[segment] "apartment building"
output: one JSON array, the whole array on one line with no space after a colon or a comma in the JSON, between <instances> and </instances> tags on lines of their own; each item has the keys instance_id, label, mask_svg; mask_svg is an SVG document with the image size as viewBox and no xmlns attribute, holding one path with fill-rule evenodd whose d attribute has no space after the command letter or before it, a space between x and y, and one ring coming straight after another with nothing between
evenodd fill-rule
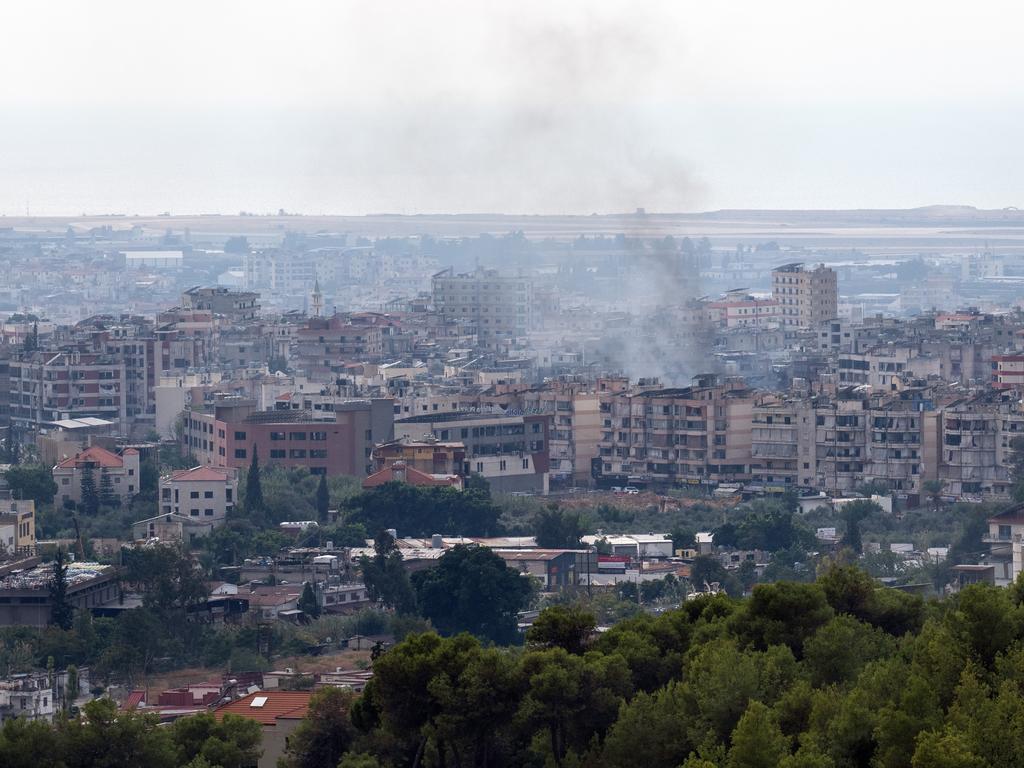
<instances>
[{"instance_id":1,"label":"apartment building","mask_svg":"<svg viewBox=\"0 0 1024 768\"><path fill-rule=\"evenodd\" d=\"M233 324L258 320L260 312L260 293L249 291L236 292L224 287L204 287L196 286L183 292L181 298L182 309L189 311L203 311L222 316Z\"/></svg>"},{"instance_id":2,"label":"apartment building","mask_svg":"<svg viewBox=\"0 0 1024 768\"><path fill-rule=\"evenodd\" d=\"M354 362L381 362L388 353L397 351L392 339L401 333L398 321L390 316L371 313L358 313L309 318L305 327L300 327L295 331L296 347L296 364L311 378L327 381L332 380L344 372L347 364Z\"/></svg>"},{"instance_id":3,"label":"apartment building","mask_svg":"<svg viewBox=\"0 0 1024 768\"><path fill-rule=\"evenodd\" d=\"M990 392L957 399L945 405L942 410L941 423L942 428L940 478L945 492L960 498L1008 498L1012 489L1011 470L1014 437L1024 436L1024 417L1019 400L1009 393Z\"/></svg>"},{"instance_id":4,"label":"apartment building","mask_svg":"<svg viewBox=\"0 0 1024 768\"><path fill-rule=\"evenodd\" d=\"M595 383L555 380L542 386L519 393L519 406L524 413L550 414L553 420L550 434L549 449L552 478L580 484L590 484L592 463L599 455L598 448L602 432L601 396Z\"/></svg>"},{"instance_id":5,"label":"apartment building","mask_svg":"<svg viewBox=\"0 0 1024 768\"><path fill-rule=\"evenodd\" d=\"M497 349L507 345L515 339L524 337L533 328L533 281L526 277L501 276L496 270L477 269L474 273L457 274L450 268L434 275L432 279L432 291L434 307L443 317L468 320L475 326L479 345L487 349Z\"/></svg>"},{"instance_id":6,"label":"apartment building","mask_svg":"<svg viewBox=\"0 0 1024 768\"><path fill-rule=\"evenodd\" d=\"M867 417L868 440L864 476L865 482L878 481L885 482L895 495L919 498L925 493L924 483L938 479L941 423L939 413L927 390L923 388L908 388L893 396L872 396Z\"/></svg>"},{"instance_id":7,"label":"apartment building","mask_svg":"<svg viewBox=\"0 0 1024 768\"><path fill-rule=\"evenodd\" d=\"M429 436L443 443L453 441L462 443L465 447L464 476L475 474L482 476L496 493L547 493L549 489L550 468L549 449L552 416L544 414L473 413L439 413L399 419L394 422L395 438L419 441Z\"/></svg>"},{"instance_id":8,"label":"apartment building","mask_svg":"<svg viewBox=\"0 0 1024 768\"><path fill-rule=\"evenodd\" d=\"M777 298L761 298L741 292L730 292L724 299L708 302L707 307L718 312L718 325L725 328L774 328L781 324L781 304Z\"/></svg>"},{"instance_id":9,"label":"apartment building","mask_svg":"<svg viewBox=\"0 0 1024 768\"><path fill-rule=\"evenodd\" d=\"M1020 388L1024 387L1024 355L996 355L992 357L992 386L999 389Z\"/></svg>"},{"instance_id":10,"label":"apartment building","mask_svg":"<svg viewBox=\"0 0 1024 768\"><path fill-rule=\"evenodd\" d=\"M829 492L843 494L851 492L864 481L864 472L867 455L867 426L869 415L869 391L866 386L841 388L833 395L820 396L815 399L813 408L815 421L815 449L813 466L818 487Z\"/></svg>"},{"instance_id":11,"label":"apartment building","mask_svg":"<svg viewBox=\"0 0 1024 768\"><path fill-rule=\"evenodd\" d=\"M98 418L115 422L124 431L128 424L127 370L124 359L120 356L96 352L65 351L49 352L38 351L10 360L10 411L12 424L20 434L35 432L46 423L69 419Z\"/></svg>"},{"instance_id":12,"label":"apartment building","mask_svg":"<svg viewBox=\"0 0 1024 768\"><path fill-rule=\"evenodd\" d=\"M622 475L656 483L699 484L742 482L750 480L752 424L755 395L741 380L728 379L723 382L712 374L695 377L692 387L640 389L606 395L601 401L602 435L598 446L603 474Z\"/></svg>"},{"instance_id":13,"label":"apartment building","mask_svg":"<svg viewBox=\"0 0 1024 768\"><path fill-rule=\"evenodd\" d=\"M794 488L816 486L815 417L812 400L808 397L789 397L770 393L759 398L753 408L751 436L751 482L767 493L780 493Z\"/></svg>"},{"instance_id":14,"label":"apartment building","mask_svg":"<svg viewBox=\"0 0 1024 768\"><path fill-rule=\"evenodd\" d=\"M254 401L240 398L225 398L206 406L185 408L183 423L183 450L195 457L199 463L212 466L241 468L248 466L255 451L263 465L307 468L312 474L343 475L364 477L373 471L372 450L376 443L394 440L393 402L389 399L337 400L320 404L320 410L309 409L258 411Z\"/></svg>"},{"instance_id":15,"label":"apartment building","mask_svg":"<svg viewBox=\"0 0 1024 768\"><path fill-rule=\"evenodd\" d=\"M772 270L772 283L773 297L778 303L783 326L803 329L816 328L825 321L838 316L838 297L836 272L822 264L812 269L805 269L802 263L791 263Z\"/></svg>"}]
</instances>

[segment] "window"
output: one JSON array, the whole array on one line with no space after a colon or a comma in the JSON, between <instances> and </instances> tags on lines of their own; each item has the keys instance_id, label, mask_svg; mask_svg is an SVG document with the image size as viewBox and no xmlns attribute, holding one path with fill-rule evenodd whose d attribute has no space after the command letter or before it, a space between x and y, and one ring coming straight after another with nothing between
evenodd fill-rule
<instances>
[{"instance_id":1,"label":"window","mask_svg":"<svg viewBox=\"0 0 1024 768\"><path fill-rule=\"evenodd\" d=\"M234 439L243 441L247 439L247 434L243 431L234 431Z\"/></svg>"},{"instance_id":2,"label":"window","mask_svg":"<svg viewBox=\"0 0 1024 768\"><path fill-rule=\"evenodd\" d=\"M214 492L211 490L209 490L204 492L204 498L209 499L215 498L214 497Z\"/></svg>"},{"instance_id":3,"label":"window","mask_svg":"<svg viewBox=\"0 0 1024 768\"><path fill-rule=\"evenodd\" d=\"M522 462L522 469L527 470L525 469L529 469L529 459L523 459Z\"/></svg>"},{"instance_id":4,"label":"window","mask_svg":"<svg viewBox=\"0 0 1024 768\"><path fill-rule=\"evenodd\" d=\"M129 468L128 471L128 476L134 476L135 472L133 468Z\"/></svg>"},{"instance_id":5,"label":"window","mask_svg":"<svg viewBox=\"0 0 1024 768\"><path fill-rule=\"evenodd\" d=\"M214 513L214 510L210 508L206 508L205 510L204 508L204 515L208 517L212 517Z\"/></svg>"},{"instance_id":6,"label":"window","mask_svg":"<svg viewBox=\"0 0 1024 768\"><path fill-rule=\"evenodd\" d=\"M198 499L199 497L199 492L197 491L191 491L190 494L190 498L193 499Z\"/></svg>"},{"instance_id":7,"label":"window","mask_svg":"<svg viewBox=\"0 0 1024 768\"><path fill-rule=\"evenodd\" d=\"M271 441L283 441L287 439L287 433L283 432L271 431L269 437Z\"/></svg>"},{"instance_id":8,"label":"window","mask_svg":"<svg viewBox=\"0 0 1024 768\"><path fill-rule=\"evenodd\" d=\"M229 488L226 488L226 501L231 502L232 500L232 490L229 486Z\"/></svg>"},{"instance_id":9,"label":"window","mask_svg":"<svg viewBox=\"0 0 1024 768\"><path fill-rule=\"evenodd\" d=\"M304 449L293 449L289 451L290 458L295 459L304 459L307 455L307 451Z\"/></svg>"},{"instance_id":10,"label":"window","mask_svg":"<svg viewBox=\"0 0 1024 768\"><path fill-rule=\"evenodd\" d=\"M70 479L68 478L62 478L62 485L69 485L70 481Z\"/></svg>"},{"instance_id":11,"label":"window","mask_svg":"<svg viewBox=\"0 0 1024 768\"><path fill-rule=\"evenodd\" d=\"M296 441L306 441L306 432L289 432L289 440Z\"/></svg>"},{"instance_id":12,"label":"window","mask_svg":"<svg viewBox=\"0 0 1024 768\"><path fill-rule=\"evenodd\" d=\"M191 508L193 509L190 509L190 516L197 517L199 516L199 509L195 508Z\"/></svg>"},{"instance_id":13,"label":"window","mask_svg":"<svg viewBox=\"0 0 1024 768\"><path fill-rule=\"evenodd\" d=\"M310 433L309 439L312 441L327 441L327 432L316 431Z\"/></svg>"},{"instance_id":14,"label":"window","mask_svg":"<svg viewBox=\"0 0 1024 768\"><path fill-rule=\"evenodd\" d=\"M270 459L281 459L286 458L287 452L285 449L270 449Z\"/></svg>"},{"instance_id":15,"label":"window","mask_svg":"<svg viewBox=\"0 0 1024 768\"><path fill-rule=\"evenodd\" d=\"M235 449L234 454L234 458L239 459L245 459L247 456L247 449Z\"/></svg>"},{"instance_id":16,"label":"window","mask_svg":"<svg viewBox=\"0 0 1024 768\"><path fill-rule=\"evenodd\" d=\"M309 452L309 457L316 459L325 459L328 457L328 453L326 449L311 449Z\"/></svg>"},{"instance_id":17,"label":"window","mask_svg":"<svg viewBox=\"0 0 1024 768\"><path fill-rule=\"evenodd\" d=\"M484 470L483 463L481 462L477 462L476 465L476 471L481 474Z\"/></svg>"}]
</instances>

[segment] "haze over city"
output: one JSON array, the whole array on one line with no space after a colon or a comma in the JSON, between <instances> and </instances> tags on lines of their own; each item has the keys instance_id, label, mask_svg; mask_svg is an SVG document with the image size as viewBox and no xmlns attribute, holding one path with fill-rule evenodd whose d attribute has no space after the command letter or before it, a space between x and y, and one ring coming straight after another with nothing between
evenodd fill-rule
<instances>
[{"instance_id":1,"label":"haze over city","mask_svg":"<svg viewBox=\"0 0 1024 768\"><path fill-rule=\"evenodd\" d=\"M1000 768L1024 765L1024 213L1020 208L1022 12L1015 3L749 2L144 2L0 4L0 680L0 768Z\"/></svg>"},{"instance_id":2,"label":"haze over city","mask_svg":"<svg viewBox=\"0 0 1024 768\"><path fill-rule=\"evenodd\" d=\"M1013 170L1020 162L1021 84L1013 76L1023 57L1015 36L1022 11L1012 2L965 6L953 2L763 3L402 3L177 3L155 16L147 3L7 3L0 20L12 33L0 54L4 118L0 123L0 213L35 214L300 212L341 214L466 212L565 213L708 210L722 208L901 208L944 203L1000 208L1021 202Z\"/></svg>"}]
</instances>

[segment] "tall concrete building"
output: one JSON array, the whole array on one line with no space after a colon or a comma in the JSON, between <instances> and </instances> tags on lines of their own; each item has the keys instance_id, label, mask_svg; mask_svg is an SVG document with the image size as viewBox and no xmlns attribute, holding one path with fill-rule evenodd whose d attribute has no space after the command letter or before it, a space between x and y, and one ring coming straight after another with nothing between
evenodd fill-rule
<instances>
[{"instance_id":1,"label":"tall concrete building","mask_svg":"<svg viewBox=\"0 0 1024 768\"><path fill-rule=\"evenodd\" d=\"M525 336L532 327L533 293L532 279L524 277L501 276L496 270L477 269L474 273L457 274L450 268L432 276L433 303L436 309L445 318L469 320L475 325L479 344L488 349L496 349L516 338Z\"/></svg>"},{"instance_id":2,"label":"tall concrete building","mask_svg":"<svg viewBox=\"0 0 1024 768\"><path fill-rule=\"evenodd\" d=\"M822 322L838 317L838 298L836 273L830 268L820 265L810 270L805 269L803 264L793 263L775 268L772 273L773 298L779 303L780 318L783 325L792 328L817 328Z\"/></svg>"},{"instance_id":3,"label":"tall concrete building","mask_svg":"<svg viewBox=\"0 0 1024 768\"><path fill-rule=\"evenodd\" d=\"M602 435L598 445L603 474L635 477L649 482L695 485L746 481L750 479L752 422L755 394L741 380L729 379L722 381L710 374L695 376L693 386L682 388L638 390L608 394L601 399Z\"/></svg>"}]
</instances>

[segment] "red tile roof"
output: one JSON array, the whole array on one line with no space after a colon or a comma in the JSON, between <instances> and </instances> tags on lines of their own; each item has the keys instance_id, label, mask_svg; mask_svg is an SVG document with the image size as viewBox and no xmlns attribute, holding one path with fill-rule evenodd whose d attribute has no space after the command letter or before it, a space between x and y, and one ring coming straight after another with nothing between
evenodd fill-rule
<instances>
[{"instance_id":1,"label":"red tile roof","mask_svg":"<svg viewBox=\"0 0 1024 768\"><path fill-rule=\"evenodd\" d=\"M312 691L281 691L271 690L256 692L215 709L215 716L219 721L228 713L254 720L266 726L275 725L278 719L300 719L306 716ZM253 706L253 702L258 698L264 698L263 706Z\"/></svg>"},{"instance_id":2,"label":"red tile roof","mask_svg":"<svg viewBox=\"0 0 1024 768\"><path fill-rule=\"evenodd\" d=\"M230 473L226 470L203 466L199 466L191 469L174 472L171 476L171 481L222 482L227 480Z\"/></svg>"},{"instance_id":3,"label":"red tile roof","mask_svg":"<svg viewBox=\"0 0 1024 768\"><path fill-rule=\"evenodd\" d=\"M74 469L86 463L92 463L105 468L122 468L124 463L121 457L99 446L91 446L85 450L59 463L57 468Z\"/></svg>"},{"instance_id":4,"label":"red tile roof","mask_svg":"<svg viewBox=\"0 0 1024 768\"><path fill-rule=\"evenodd\" d=\"M362 484L362 488L372 488L398 480L414 486L432 487L437 486L448 486L462 488L461 478L455 475L436 475L428 474L399 462L385 467L367 477ZM399 479L403 468L405 473L404 481Z\"/></svg>"}]
</instances>

